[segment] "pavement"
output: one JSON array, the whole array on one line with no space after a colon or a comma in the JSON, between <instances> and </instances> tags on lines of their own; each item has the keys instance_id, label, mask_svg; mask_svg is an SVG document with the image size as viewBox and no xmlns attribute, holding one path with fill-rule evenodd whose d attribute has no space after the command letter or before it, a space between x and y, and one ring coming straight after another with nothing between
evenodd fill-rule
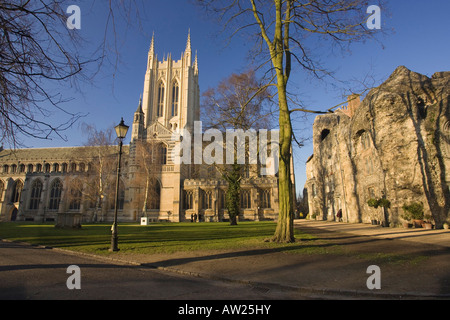
<instances>
[{"instance_id":1,"label":"pavement","mask_svg":"<svg viewBox=\"0 0 450 320\"><path fill-rule=\"evenodd\" d=\"M272 245L261 249L246 249L230 251L192 252L161 255L132 255L120 252L114 259L115 263L125 263L185 275L247 285L261 292L270 292L272 298L277 291L283 299L290 296L294 299L299 296L309 299L375 299L450 300L450 230L398 229L362 224L349 224L323 221L295 220L295 226L300 232L310 235L283 249ZM372 289L368 286L378 274L380 289ZM377 266L380 273L372 273L370 266Z\"/></svg>"}]
</instances>

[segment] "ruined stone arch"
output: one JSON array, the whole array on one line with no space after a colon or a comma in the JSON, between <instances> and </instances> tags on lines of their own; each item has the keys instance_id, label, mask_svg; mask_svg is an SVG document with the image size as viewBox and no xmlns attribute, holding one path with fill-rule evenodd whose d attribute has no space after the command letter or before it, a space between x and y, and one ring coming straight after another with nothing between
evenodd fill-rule
<instances>
[{"instance_id":1,"label":"ruined stone arch","mask_svg":"<svg viewBox=\"0 0 450 320\"><path fill-rule=\"evenodd\" d=\"M323 141L328 137L331 132L329 129L323 129L321 132L321 137L320 135L321 141Z\"/></svg>"}]
</instances>

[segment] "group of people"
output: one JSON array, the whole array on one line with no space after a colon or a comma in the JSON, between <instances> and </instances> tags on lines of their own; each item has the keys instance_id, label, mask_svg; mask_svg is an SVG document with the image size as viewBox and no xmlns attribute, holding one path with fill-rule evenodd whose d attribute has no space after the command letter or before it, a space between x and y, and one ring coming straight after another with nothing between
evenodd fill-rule
<instances>
[{"instance_id":1,"label":"group of people","mask_svg":"<svg viewBox=\"0 0 450 320\"><path fill-rule=\"evenodd\" d=\"M204 221L201 219L203 219L201 214L199 215L198 216L195 212L194 214L191 214L191 222L200 222Z\"/></svg>"}]
</instances>

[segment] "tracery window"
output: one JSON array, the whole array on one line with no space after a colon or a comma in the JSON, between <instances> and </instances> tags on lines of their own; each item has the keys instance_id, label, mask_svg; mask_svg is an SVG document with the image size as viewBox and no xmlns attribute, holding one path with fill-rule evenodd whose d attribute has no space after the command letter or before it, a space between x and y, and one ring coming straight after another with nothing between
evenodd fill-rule
<instances>
[{"instance_id":1,"label":"tracery window","mask_svg":"<svg viewBox=\"0 0 450 320\"><path fill-rule=\"evenodd\" d=\"M31 192L29 209L32 210L38 210L42 192L43 186L42 182L40 180L36 180L33 184L32 187Z\"/></svg>"},{"instance_id":2,"label":"tracery window","mask_svg":"<svg viewBox=\"0 0 450 320\"><path fill-rule=\"evenodd\" d=\"M241 199L240 199L241 204L240 204L242 209L247 209L251 208L251 191L249 190L242 190L240 195Z\"/></svg>"},{"instance_id":3,"label":"tracery window","mask_svg":"<svg viewBox=\"0 0 450 320\"><path fill-rule=\"evenodd\" d=\"M17 180L14 185L13 193L11 198L11 202L16 203L20 201L21 195L23 188L23 183L21 180Z\"/></svg>"},{"instance_id":4,"label":"tracery window","mask_svg":"<svg viewBox=\"0 0 450 320\"><path fill-rule=\"evenodd\" d=\"M52 183L51 187L50 196L49 206L49 210L58 210L61 199L62 191L63 187L62 182L58 179L57 179Z\"/></svg>"},{"instance_id":5,"label":"tracery window","mask_svg":"<svg viewBox=\"0 0 450 320\"><path fill-rule=\"evenodd\" d=\"M164 100L165 88L163 83L162 82L159 84L158 91L157 110L157 117L162 117L164 113Z\"/></svg>"},{"instance_id":6,"label":"tracery window","mask_svg":"<svg viewBox=\"0 0 450 320\"><path fill-rule=\"evenodd\" d=\"M266 189L261 191L261 208L265 208L266 209L271 208L271 191L270 189Z\"/></svg>"},{"instance_id":7,"label":"tracery window","mask_svg":"<svg viewBox=\"0 0 450 320\"><path fill-rule=\"evenodd\" d=\"M179 86L177 81L175 81L172 88L172 117L174 117L178 116L179 100Z\"/></svg>"}]
</instances>

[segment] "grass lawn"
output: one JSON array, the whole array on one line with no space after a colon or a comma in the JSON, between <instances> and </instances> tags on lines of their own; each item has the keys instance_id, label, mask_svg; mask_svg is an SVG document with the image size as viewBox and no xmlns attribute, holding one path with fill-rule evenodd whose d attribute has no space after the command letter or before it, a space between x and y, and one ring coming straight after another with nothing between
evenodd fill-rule
<instances>
[{"instance_id":1,"label":"grass lawn","mask_svg":"<svg viewBox=\"0 0 450 320\"><path fill-rule=\"evenodd\" d=\"M120 253L143 254L170 253L191 251L208 250L248 249L273 247L291 249L299 244L280 244L263 242L274 234L276 223L272 222L241 222L236 226L231 226L227 223L160 223L147 226L141 226L137 224L119 224L118 229ZM55 228L53 224L16 223L0 223L0 239L6 239L23 242L98 254L109 254L111 235L111 224L85 224L80 230L62 229ZM311 236L296 230L296 239L313 240Z\"/></svg>"}]
</instances>

